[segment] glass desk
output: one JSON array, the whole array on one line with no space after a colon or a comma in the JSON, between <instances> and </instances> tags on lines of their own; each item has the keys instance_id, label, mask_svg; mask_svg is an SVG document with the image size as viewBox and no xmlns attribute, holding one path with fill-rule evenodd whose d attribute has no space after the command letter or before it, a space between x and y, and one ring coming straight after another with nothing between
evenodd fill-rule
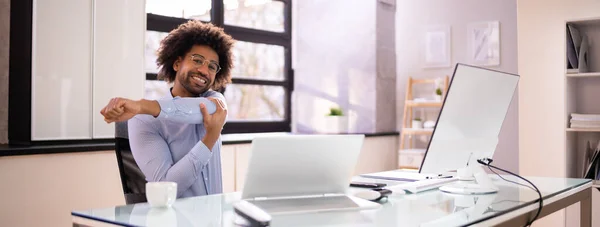
<instances>
[{"instance_id":1,"label":"glass desk","mask_svg":"<svg viewBox=\"0 0 600 227\"><path fill-rule=\"evenodd\" d=\"M493 182L501 188L497 194L471 196L447 194L436 189L415 194L393 194L386 200L381 201L381 208L373 210L351 211L340 211L304 214L274 216L270 226L459 226L474 225L489 226L493 225L506 226L523 226L538 210L538 194L531 189L504 181L496 176L492 176ZM112 226L235 226L236 216L231 205L240 200L241 192L178 199L171 208L152 208L146 203L96 209L72 211L73 225ZM591 226L591 206L592 180L583 179L528 177L542 192L544 206L540 218L577 202L581 202L581 226ZM355 177L355 180L387 183L391 185L403 183L396 181L389 181ZM350 188L347 193L351 194L366 189ZM504 176L505 178L527 184L510 176Z\"/></svg>"}]
</instances>

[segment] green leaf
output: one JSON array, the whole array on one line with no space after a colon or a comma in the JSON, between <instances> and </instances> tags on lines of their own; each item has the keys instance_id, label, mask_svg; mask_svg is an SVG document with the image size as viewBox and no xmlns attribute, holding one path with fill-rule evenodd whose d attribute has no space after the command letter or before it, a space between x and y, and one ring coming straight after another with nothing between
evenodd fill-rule
<instances>
[{"instance_id":1,"label":"green leaf","mask_svg":"<svg viewBox=\"0 0 600 227\"><path fill-rule=\"evenodd\" d=\"M330 108L330 112L328 116L343 116L343 112L341 108L332 108L334 107Z\"/></svg>"}]
</instances>

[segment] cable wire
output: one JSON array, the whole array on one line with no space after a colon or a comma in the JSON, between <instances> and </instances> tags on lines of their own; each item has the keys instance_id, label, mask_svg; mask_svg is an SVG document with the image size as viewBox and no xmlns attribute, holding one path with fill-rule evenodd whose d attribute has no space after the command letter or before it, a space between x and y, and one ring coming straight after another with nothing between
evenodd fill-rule
<instances>
[{"instance_id":1,"label":"cable wire","mask_svg":"<svg viewBox=\"0 0 600 227\"><path fill-rule=\"evenodd\" d=\"M477 162L489 168L497 175L504 180L508 182L514 183L518 185L525 186L537 192L539 197L538 202L539 200L539 206L538 210L536 214L526 225L527 226L531 226L532 223L538 218L543 206L543 199L540 190L530 181L524 178L519 175L492 165L491 164L493 160L489 159L485 158L487 159L481 159L477 160ZM515 176L529 183L533 188L523 184L505 179L496 172L491 169L493 168Z\"/></svg>"},{"instance_id":2,"label":"cable wire","mask_svg":"<svg viewBox=\"0 0 600 227\"><path fill-rule=\"evenodd\" d=\"M502 179L508 182L509 182L523 186L528 188L534 191L535 191L537 190L532 187L528 185L520 183L515 181L509 180L503 177L489 166L487 166L489 170L495 174Z\"/></svg>"}]
</instances>

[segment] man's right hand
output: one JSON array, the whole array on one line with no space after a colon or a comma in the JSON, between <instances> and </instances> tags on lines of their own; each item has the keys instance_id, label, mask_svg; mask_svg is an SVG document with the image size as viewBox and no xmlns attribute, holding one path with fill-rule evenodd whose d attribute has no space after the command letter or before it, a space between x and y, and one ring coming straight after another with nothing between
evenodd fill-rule
<instances>
[{"instance_id":1,"label":"man's right hand","mask_svg":"<svg viewBox=\"0 0 600 227\"><path fill-rule=\"evenodd\" d=\"M104 120L108 123L124 121L130 119L141 112L142 107L140 103L135 101L123 98L112 98L110 101L100 112L104 117Z\"/></svg>"},{"instance_id":2,"label":"man's right hand","mask_svg":"<svg viewBox=\"0 0 600 227\"><path fill-rule=\"evenodd\" d=\"M212 148L218 139L221 133L221 131L225 123L226 118L227 114L227 109L225 104L223 100L217 98L209 97L208 99L212 101L216 106L216 110L214 114L209 114L204 104L200 104L200 109L203 116L203 123L206 130L206 134L203 141L208 148L212 150Z\"/></svg>"},{"instance_id":3,"label":"man's right hand","mask_svg":"<svg viewBox=\"0 0 600 227\"><path fill-rule=\"evenodd\" d=\"M132 118L138 114L148 114L157 117L160 113L160 106L157 101L151 100L144 100L144 99L137 101L131 100L124 98L114 98L99 112L104 116L104 120L108 123L124 121L128 120Z\"/></svg>"}]
</instances>

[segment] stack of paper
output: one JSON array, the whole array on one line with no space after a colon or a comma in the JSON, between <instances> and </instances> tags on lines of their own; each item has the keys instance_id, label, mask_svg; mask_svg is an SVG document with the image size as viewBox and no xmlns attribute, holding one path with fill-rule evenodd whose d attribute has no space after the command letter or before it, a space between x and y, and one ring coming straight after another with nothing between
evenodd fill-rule
<instances>
[{"instance_id":1,"label":"stack of paper","mask_svg":"<svg viewBox=\"0 0 600 227\"><path fill-rule=\"evenodd\" d=\"M573 128L600 128L600 114L583 114L573 113L571 114L570 127Z\"/></svg>"}]
</instances>

